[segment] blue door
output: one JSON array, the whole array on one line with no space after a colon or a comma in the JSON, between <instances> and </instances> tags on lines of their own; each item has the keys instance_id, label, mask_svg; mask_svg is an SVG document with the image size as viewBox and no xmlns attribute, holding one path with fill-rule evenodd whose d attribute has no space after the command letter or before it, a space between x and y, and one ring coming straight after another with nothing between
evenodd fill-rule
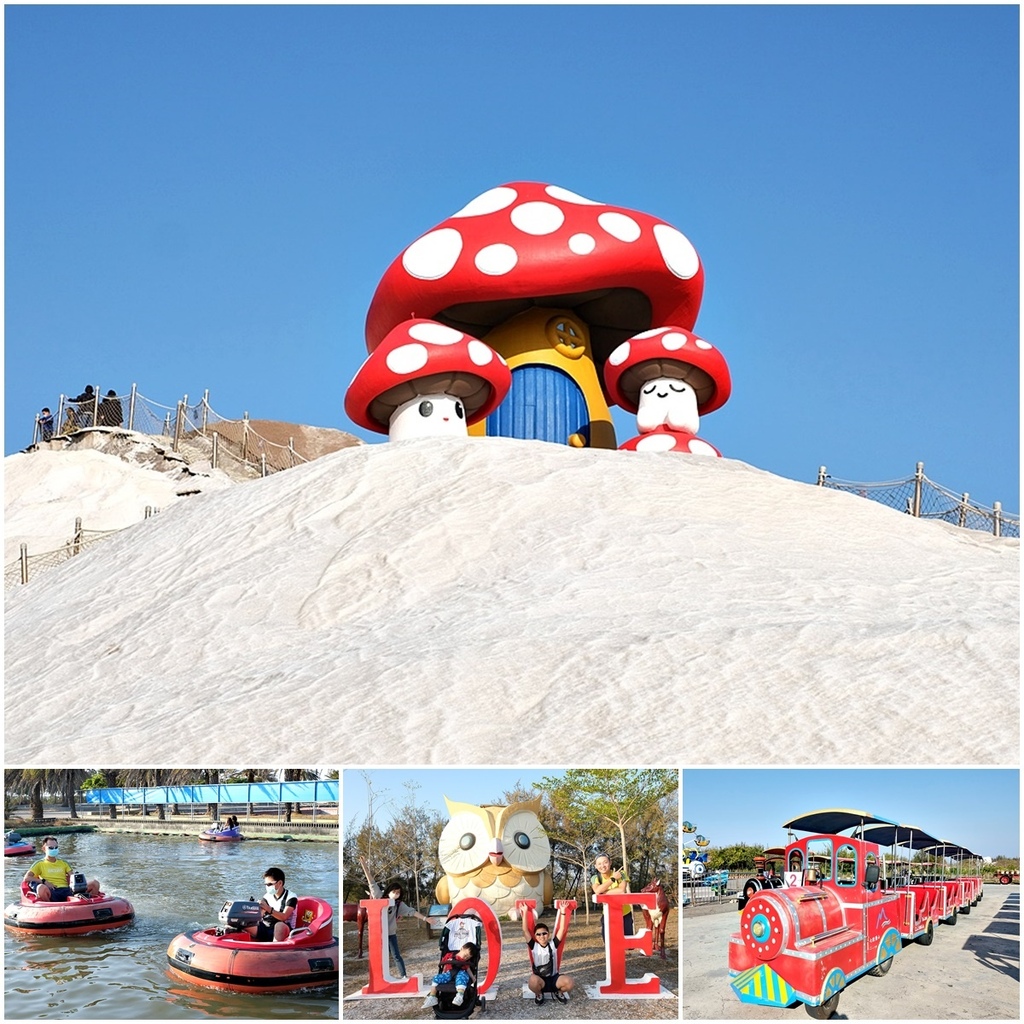
<instances>
[{"instance_id":1,"label":"blue door","mask_svg":"<svg viewBox=\"0 0 1024 1024\"><path fill-rule=\"evenodd\" d=\"M541 440L567 445L569 436L575 432L581 432L589 443L589 427L590 417L582 391L571 377L554 367L534 364L512 369L512 385L504 401L487 419L487 435Z\"/></svg>"}]
</instances>

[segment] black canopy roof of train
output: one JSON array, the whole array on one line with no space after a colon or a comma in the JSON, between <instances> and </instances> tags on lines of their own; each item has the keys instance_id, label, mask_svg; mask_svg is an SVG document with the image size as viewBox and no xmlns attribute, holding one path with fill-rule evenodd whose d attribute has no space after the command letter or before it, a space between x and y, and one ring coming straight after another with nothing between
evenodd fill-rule
<instances>
[{"instance_id":1,"label":"black canopy roof of train","mask_svg":"<svg viewBox=\"0 0 1024 1024\"><path fill-rule=\"evenodd\" d=\"M798 831L827 834L837 834L847 829L862 828L868 825L879 824L896 826L897 822L891 819L875 815L867 811L843 808L833 808L813 811L798 816L783 824L783 828Z\"/></svg>"},{"instance_id":2,"label":"black canopy roof of train","mask_svg":"<svg viewBox=\"0 0 1024 1024\"><path fill-rule=\"evenodd\" d=\"M942 841L919 828L915 826L904 824L891 825L887 824L878 824L868 826L863 830L862 837L881 846L903 846L915 850L923 850L942 845Z\"/></svg>"}]
</instances>

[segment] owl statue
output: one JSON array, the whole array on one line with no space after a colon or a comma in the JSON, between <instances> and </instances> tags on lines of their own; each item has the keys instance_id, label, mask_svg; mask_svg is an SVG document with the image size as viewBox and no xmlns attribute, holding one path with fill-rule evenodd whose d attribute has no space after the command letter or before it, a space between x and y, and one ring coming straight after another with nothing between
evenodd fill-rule
<instances>
[{"instance_id":1,"label":"owl statue","mask_svg":"<svg viewBox=\"0 0 1024 1024\"><path fill-rule=\"evenodd\" d=\"M540 798L507 806L480 806L452 801L445 797L450 819L441 834L439 842L439 860L446 873L434 889L439 903L453 903L464 897L479 897L492 907L496 915L513 914L516 899L536 899L538 915L544 905L552 902L551 849L548 837L539 819Z\"/></svg>"}]
</instances>

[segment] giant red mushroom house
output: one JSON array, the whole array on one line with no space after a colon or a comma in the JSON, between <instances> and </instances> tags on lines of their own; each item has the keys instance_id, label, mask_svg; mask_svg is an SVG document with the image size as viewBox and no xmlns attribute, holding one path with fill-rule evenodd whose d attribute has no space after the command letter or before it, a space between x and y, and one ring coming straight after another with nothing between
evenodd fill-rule
<instances>
[{"instance_id":1,"label":"giant red mushroom house","mask_svg":"<svg viewBox=\"0 0 1024 1024\"><path fill-rule=\"evenodd\" d=\"M529 438L577 446L616 447L608 401L601 384L601 370L612 351L626 339L657 326L678 324L691 329L699 311L705 274L695 248L680 231L655 216L588 199L553 184L514 182L488 190L410 244L387 269L373 297L366 320L366 345L372 353L394 327L409 318L426 317L483 340L504 357L513 373L510 395L470 433Z\"/></svg>"}]
</instances>

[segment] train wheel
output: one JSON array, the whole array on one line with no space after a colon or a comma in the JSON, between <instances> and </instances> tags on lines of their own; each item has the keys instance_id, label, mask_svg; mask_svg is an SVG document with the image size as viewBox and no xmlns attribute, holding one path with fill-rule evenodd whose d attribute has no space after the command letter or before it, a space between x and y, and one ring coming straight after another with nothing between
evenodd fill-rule
<instances>
[{"instance_id":1,"label":"train wheel","mask_svg":"<svg viewBox=\"0 0 1024 1024\"><path fill-rule=\"evenodd\" d=\"M933 922L929 921L926 931L915 940L920 944L926 946L930 945L932 943L934 936L934 926Z\"/></svg>"},{"instance_id":2,"label":"train wheel","mask_svg":"<svg viewBox=\"0 0 1024 1024\"><path fill-rule=\"evenodd\" d=\"M816 1007L809 1004L805 1004L805 1008L808 1014L814 1019L825 1020L829 1019L837 1009L841 993L838 993Z\"/></svg>"},{"instance_id":3,"label":"train wheel","mask_svg":"<svg viewBox=\"0 0 1024 1024\"><path fill-rule=\"evenodd\" d=\"M748 879L743 888L743 896L748 900L757 892L761 889L761 884L754 878Z\"/></svg>"},{"instance_id":4,"label":"train wheel","mask_svg":"<svg viewBox=\"0 0 1024 1024\"><path fill-rule=\"evenodd\" d=\"M957 921L958 913L958 909L954 907L952 914L948 917L943 920L943 923L952 926L956 925Z\"/></svg>"},{"instance_id":5,"label":"train wheel","mask_svg":"<svg viewBox=\"0 0 1024 1024\"><path fill-rule=\"evenodd\" d=\"M1001 874L999 877L999 883L1002 885L1006 885L1010 884L1010 876L1007 874Z\"/></svg>"},{"instance_id":6,"label":"train wheel","mask_svg":"<svg viewBox=\"0 0 1024 1024\"><path fill-rule=\"evenodd\" d=\"M880 964L871 969L868 973L873 976L882 977L886 975L890 969L893 963L894 957L890 957Z\"/></svg>"},{"instance_id":7,"label":"train wheel","mask_svg":"<svg viewBox=\"0 0 1024 1024\"><path fill-rule=\"evenodd\" d=\"M960 908L960 914L970 914L971 910L972 904L969 903Z\"/></svg>"}]
</instances>

